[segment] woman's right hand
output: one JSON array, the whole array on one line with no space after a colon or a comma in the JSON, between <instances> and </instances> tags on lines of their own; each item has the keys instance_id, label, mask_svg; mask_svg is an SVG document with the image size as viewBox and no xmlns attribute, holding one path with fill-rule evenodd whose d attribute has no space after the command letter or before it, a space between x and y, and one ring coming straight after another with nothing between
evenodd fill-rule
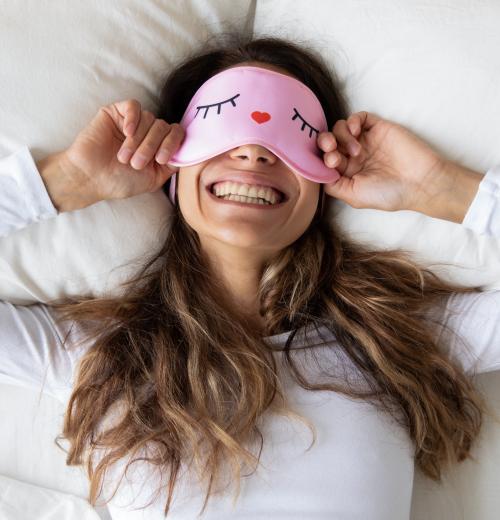
<instances>
[{"instance_id":1,"label":"woman's right hand","mask_svg":"<svg viewBox=\"0 0 500 520\"><path fill-rule=\"evenodd\" d=\"M142 110L140 104L135 98L102 106L90 123L78 135L70 147L63 152L63 160L70 169L77 174L87 191L91 191L94 200L103 200L127 198L143 193L157 191L179 169L167 166L167 162L181 144L185 134L183 127L177 123L169 124L164 119L157 119L150 111Z\"/></svg>"}]
</instances>

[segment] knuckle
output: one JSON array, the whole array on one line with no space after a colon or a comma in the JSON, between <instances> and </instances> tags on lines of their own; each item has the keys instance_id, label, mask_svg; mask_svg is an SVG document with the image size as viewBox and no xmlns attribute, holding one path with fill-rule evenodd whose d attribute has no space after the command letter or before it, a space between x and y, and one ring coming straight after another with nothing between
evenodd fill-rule
<instances>
[{"instance_id":1,"label":"knuckle","mask_svg":"<svg viewBox=\"0 0 500 520\"><path fill-rule=\"evenodd\" d=\"M169 129L169 125L168 124L165 120L161 119L156 119L154 124L157 129L163 133L167 131Z\"/></svg>"},{"instance_id":2,"label":"knuckle","mask_svg":"<svg viewBox=\"0 0 500 520\"><path fill-rule=\"evenodd\" d=\"M116 119L119 115L119 114L114 104L109 104L111 105L104 105L100 107L98 111L98 115L101 116L104 114L106 114L114 119Z\"/></svg>"},{"instance_id":3,"label":"knuckle","mask_svg":"<svg viewBox=\"0 0 500 520\"><path fill-rule=\"evenodd\" d=\"M143 141L140 146L141 151L144 151L149 152L154 151L157 149L157 145L151 140L148 139L148 140Z\"/></svg>"},{"instance_id":4,"label":"knuckle","mask_svg":"<svg viewBox=\"0 0 500 520\"><path fill-rule=\"evenodd\" d=\"M332 132L338 131L341 125L341 120L340 119L336 121L332 128Z\"/></svg>"},{"instance_id":5,"label":"knuckle","mask_svg":"<svg viewBox=\"0 0 500 520\"><path fill-rule=\"evenodd\" d=\"M342 119L336 122L334 126L333 132L334 132L336 136L342 137L342 135L346 133L345 132L347 124L346 120Z\"/></svg>"},{"instance_id":6,"label":"knuckle","mask_svg":"<svg viewBox=\"0 0 500 520\"><path fill-rule=\"evenodd\" d=\"M130 99L126 101L125 109L125 113L127 113L134 116L134 118L137 118L137 115L141 113L141 107L140 102L134 99Z\"/></svg>"},{"instance_id":7,"label":"knuckle","mask_svg":"<svg viewBox=\"0 0 500 520\"><path fill-rule=\"evenodd\" d=\"M112 108L111 106L101 106L98 111L97 114L97 116L101 116L102 118L103 114L111 115L110 114L110 110L111 112Z\"/></svg>"},{"instance_id":8,"label":"knuckle","mask_svg":"<svg viewBox=\"0 0 500 520\"><path fill-rule=\"evenodd\" d=\"M127 100L127 105L134 107L140 107L140 103L137 99L133 98L131 98Z\"/></svg>"},{"instance_id":9,"label":"knuckle","mask_svg":"<svg viewBox=\"0 0 500 520\"><path fill-rule=\"evenodd\" d=\"M171 131L175 133L175 134L184 135L185 131L183 127L178 123L174 123L170 125L171 129Z\"/></svg>"},{"instance_id":10,"label":"knuckle","mask_svg":"<svg viewBox=\"0 0 500 520\"><path fill-rule=\"evenodd\" d=\"M162 150L171 151L174 149L175 145L169 135L162 141L161 145L160 145Z\"/></svg>"}]
</instances>

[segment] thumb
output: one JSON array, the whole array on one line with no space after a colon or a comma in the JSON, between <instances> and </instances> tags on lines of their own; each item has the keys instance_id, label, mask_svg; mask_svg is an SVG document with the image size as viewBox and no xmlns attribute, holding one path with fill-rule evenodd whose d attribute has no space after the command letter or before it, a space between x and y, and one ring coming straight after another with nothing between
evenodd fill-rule
<instances>
[{"instance_id":1,"label":"thumb","mask_svg":"<svg viewBox=\"0 0 500 520\"><path fill-rule=\"evenodd\" d=\"M153 188L149 191L154 192L160 189L176 171L173 168L166 165L159 165L159 168L155 172L155 180Z\"/></svg>"},{"instance_id":2,"label":"thumb","mask_svg":"<svg viewBox=\"0 0 500 520\"><path fill-rule=\"evenodd\" d=\"M330 183L325 184L324 189L325 193L330 196L347 202L352 196L352 185L353 183L352 178L345 176L341 176L337 181Z\"/></svg>"}]
</instances>

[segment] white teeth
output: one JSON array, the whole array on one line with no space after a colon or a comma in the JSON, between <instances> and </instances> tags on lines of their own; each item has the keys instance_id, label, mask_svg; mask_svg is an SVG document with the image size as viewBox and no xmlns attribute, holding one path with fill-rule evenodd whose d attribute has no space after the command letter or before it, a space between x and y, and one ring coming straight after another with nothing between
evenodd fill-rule
<instances>
[{"instance_id":1,"label":"white teeth","mask_svg":"<svg viewBox=\"0 0 500 520\"><path fill-rule=\"evenodd\" d=\"M281 197L275 190L269 187L252 185L228 181L217 183L212 187L212 193L219 197L225 197L226 195L243 196L252 199L264 199L265 203L274 204L280 201Z\"/></svg>"},{"instance_id":2,"label":"white teeth","mask_svg":"<svg viewBox=\"0 0 500 520\"><path fill-rule=\"evenodd\" d=\"M261 199L246 197L247 196L228 194L230 195L226 195L219 197L225 200L231 200L246 203L251 203L265 205L270 205L270 203L266 201L261 200Z\"/></svg>"}]
</instances>

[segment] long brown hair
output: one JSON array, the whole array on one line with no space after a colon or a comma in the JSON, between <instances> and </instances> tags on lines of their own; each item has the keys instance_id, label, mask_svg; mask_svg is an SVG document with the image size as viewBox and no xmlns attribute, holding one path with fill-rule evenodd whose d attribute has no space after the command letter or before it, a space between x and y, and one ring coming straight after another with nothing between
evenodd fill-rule
<instances>
[{"instance_id":1,"label":"long brown hair","mask_svg":"<svg viewBox=\"0 0 500 520\"><path fill-rule=\"evenodd\" d=\"M156 491L166 493L166 516L182 463L194 460L201 481L208 483L202 513L228 462L238 485L243 464L255 469L260 457L247 448L256 439L262 448L259 420L266 411L302 419L288 408L276 365L277 352L298 384L309 391L328 390L368 401L395 417L415 443L415 462L428 477L439 480L445 465L470 457L471 444L479 433L486 405L469 375L438 346L434 333L433 310L454 292L466 293L480 290L451 284L414 262L404 250L374 251L348 240L331 220L315 217L304 234L265 265L259 287L260 309L267 336L291 331L282 350L272 347L248 322L246 316L232 306L200 246L198 235L191 229L177 209L171 218L168 237L161 249L145 259L143 267L123 287L122 296L105 298L80 297L52 302L60 320L80 322L90 346L81 356L64 420L62 436L70 442L67 465L86 464L90 482L90 503L96 504L107 468L127 456L130 463L141 459L169 471L168 483ZM277 38L245 39L234 34L224 34L205 44L201 50L178 65L166 78L160 93L157 115L170 123L179 122L192 95L208 78L230 66L255 60L283 67L312 89L323 105L329 128L350 113L337 78L313 49ZM307 380L294 361L294 339L298 329L326 327L338 341L334 345L326 343L322 348L342 349L367 384L363 390L335 380L320 383ZM116 422L105 428L103 419L114 410ZM93 456L102 448L108 451L94 466ZM142 459L132 457L146 451ZM121 404L119 415L113 408Z\"/></svg>"}]
</instances>

